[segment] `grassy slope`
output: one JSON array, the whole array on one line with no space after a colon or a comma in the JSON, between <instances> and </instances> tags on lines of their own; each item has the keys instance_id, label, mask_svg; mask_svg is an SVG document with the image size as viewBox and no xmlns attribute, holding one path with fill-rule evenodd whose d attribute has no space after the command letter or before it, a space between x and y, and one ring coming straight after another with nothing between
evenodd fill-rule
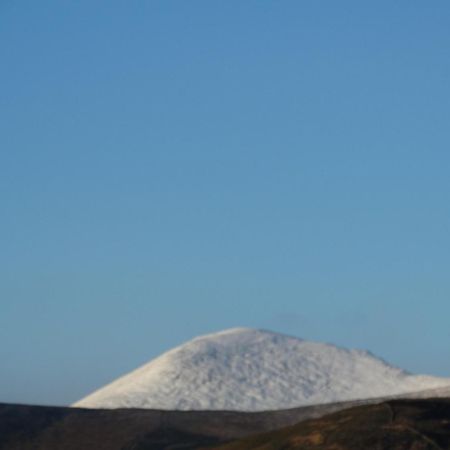
<instances>
[{"instance_id":1,"label":"grassy slope","mask_svg":"<svg viewBox=\"0 0 450 450\"><path fill-rule=\"evenodd\" d=\"M129 409L115 410L95 410L91 409L0 404L0 450L62 450L94 450L155 449L160 450L180 445L176 448L194 448L232 440L260 432L276 429L313 417L317 417L347 407L354 403L343 403L285 410L254 413L246 413L219 411L208 411L190 412Z\"/></svg>"},{"instance_id":2,"label":"grassy slope","mask_svg":"<svg viewBox=\"0 0 450 450\"><path fill-rule=\"evenodd\" d=\"M187 412L140 410L89 410L74 408L60 408L19 405L0 405L0 450L190 450L204 448L219 450L292 450L296 449L335 450L397 450L450 449L450 399L428 400L393 400L373 405L357 406L324 416L323 414L345 406L341 405L259 413L214 412ZM321 415L317 420L309 418Z\"/></svg>"},{"instance_id":3,"label":"grassy slope","mask_svg":"<svg viewBox=\"0 0 450 450\"><path fill-rule=\"evenodd\" d=\"M450 449L450 400L403 400L385 402L377 405L362 406L346 410L318 419L309 420L305 422L279 430L258 435L214 448L216 450L331 450L401 450Z\"/></svg>"}]
</instances>

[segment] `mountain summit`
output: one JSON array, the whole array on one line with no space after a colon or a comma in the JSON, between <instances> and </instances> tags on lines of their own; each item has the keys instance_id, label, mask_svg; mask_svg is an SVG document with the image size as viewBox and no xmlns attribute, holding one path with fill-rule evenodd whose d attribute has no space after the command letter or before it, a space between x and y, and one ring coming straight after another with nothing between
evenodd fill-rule
<instances>
[{"instance_id":1,"label":"mountain summit","mask_svg":"<svg viewBox=\"0 0 450 450\"><path fill-rule=\"evenodd\" d=\"M143 408L181 410L237 410L252 411L288 408L315 404L394 395L446 386L450 385L450 379L408 374L365 351L344 349L328 344L312 342L268 331L244 328L236 328L196 338L163 354L159 357L91 394L73 405L78 407L99 408Z\"/></svg>"}]
</instances>

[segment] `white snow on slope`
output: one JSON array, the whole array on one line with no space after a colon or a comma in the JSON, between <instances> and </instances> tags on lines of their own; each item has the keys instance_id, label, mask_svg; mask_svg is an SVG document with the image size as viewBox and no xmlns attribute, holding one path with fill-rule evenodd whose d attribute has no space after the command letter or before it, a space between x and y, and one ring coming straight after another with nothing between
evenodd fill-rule
<instances>
[{"instance_id":1,"label":"white snow on slope","mask_svg":"<svg viewBox=\"0 0 450 450\"><path fill-rule=\"evenodd\" d=\"M357 350L348 350L327 344L312 342L263 330L236 328L196 338L170 351L93 393L73 405L78 407L101 408L129 407L180 410L239 410L252 411L288 408L330 402L379 397L450 386L450 379L427 376L411 375L402 370L389 365L368 352Z\"/></svg>"}]
</instances>

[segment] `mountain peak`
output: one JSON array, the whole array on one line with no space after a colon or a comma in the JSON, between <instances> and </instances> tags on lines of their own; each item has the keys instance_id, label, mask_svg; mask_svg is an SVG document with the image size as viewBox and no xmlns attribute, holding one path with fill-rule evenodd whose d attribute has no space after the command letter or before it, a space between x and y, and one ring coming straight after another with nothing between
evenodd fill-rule
<instances>
[{"instance_id":1,"label":"mountain peak","mask_svg":"<svg viewBox=\"0 0 450 450\"><path fill-rule=\"evenodd\" d=\"M435 388L450 384L450 380L423 376L412 376L365 351L343 349L332 345L307 341L266 330L247 328L233 328L195 338L173 349L79 401L73 406L110 408L127 407L192 410L197 409L261 410L288 408L314 404L384 396Z\"/></svg>"}]
</instances>

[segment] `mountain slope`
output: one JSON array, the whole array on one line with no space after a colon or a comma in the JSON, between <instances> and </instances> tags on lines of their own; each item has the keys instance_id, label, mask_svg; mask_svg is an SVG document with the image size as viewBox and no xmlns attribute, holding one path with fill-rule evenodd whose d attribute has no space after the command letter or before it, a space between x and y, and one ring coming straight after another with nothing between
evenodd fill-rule
<instances>
[{"instance_id":1,"label":"mountain slope","mask_svg":"<svg viewBox=\"0 0 450 450\"><path fill-rule=\"evenodd\" d=\"M262 412L188 411L164 411L129 409L107 410L0 404L0 450L192 450L196 449L247 450L282 450L306 449L329 450L385 450L423 450L450 449L450 399L391 401L358 407L348 404L313 406L290 410Z\"/></svg>"},{"instance_id":2,"label":"mountain slope","mask_svg":"<svg viewBox=\"0 0 450 450\"><path fill-rule=\"evenodd\" d=\"M317 419L307 421L275 431L255 435L232 443L207 448L214 450L341 450L441 450L450 448L450 429L448 425L450 416L450 399L440 400L432 400L398 400L367 406L361 406L346 410ZM136 447L140 450L146 447Z\"/></svg>"},{"instance_id":3,"label":"mountain slope","mask_svg":"<svg viewBox=\"0 0 450 450\"><path fill-rule=\"evenodd\" d=\"M312 342L263 330L237 328L197 338L166 353L138 369L124 376L77 402L74 406L93 408L110 408L127 407L188 410L236 410L253 411L286 408L356 399L387 396L442 387L450 384L450 379L412 375L392 366L364 351L343 349L327 344Z\"/></svg>"}]
</instances>

